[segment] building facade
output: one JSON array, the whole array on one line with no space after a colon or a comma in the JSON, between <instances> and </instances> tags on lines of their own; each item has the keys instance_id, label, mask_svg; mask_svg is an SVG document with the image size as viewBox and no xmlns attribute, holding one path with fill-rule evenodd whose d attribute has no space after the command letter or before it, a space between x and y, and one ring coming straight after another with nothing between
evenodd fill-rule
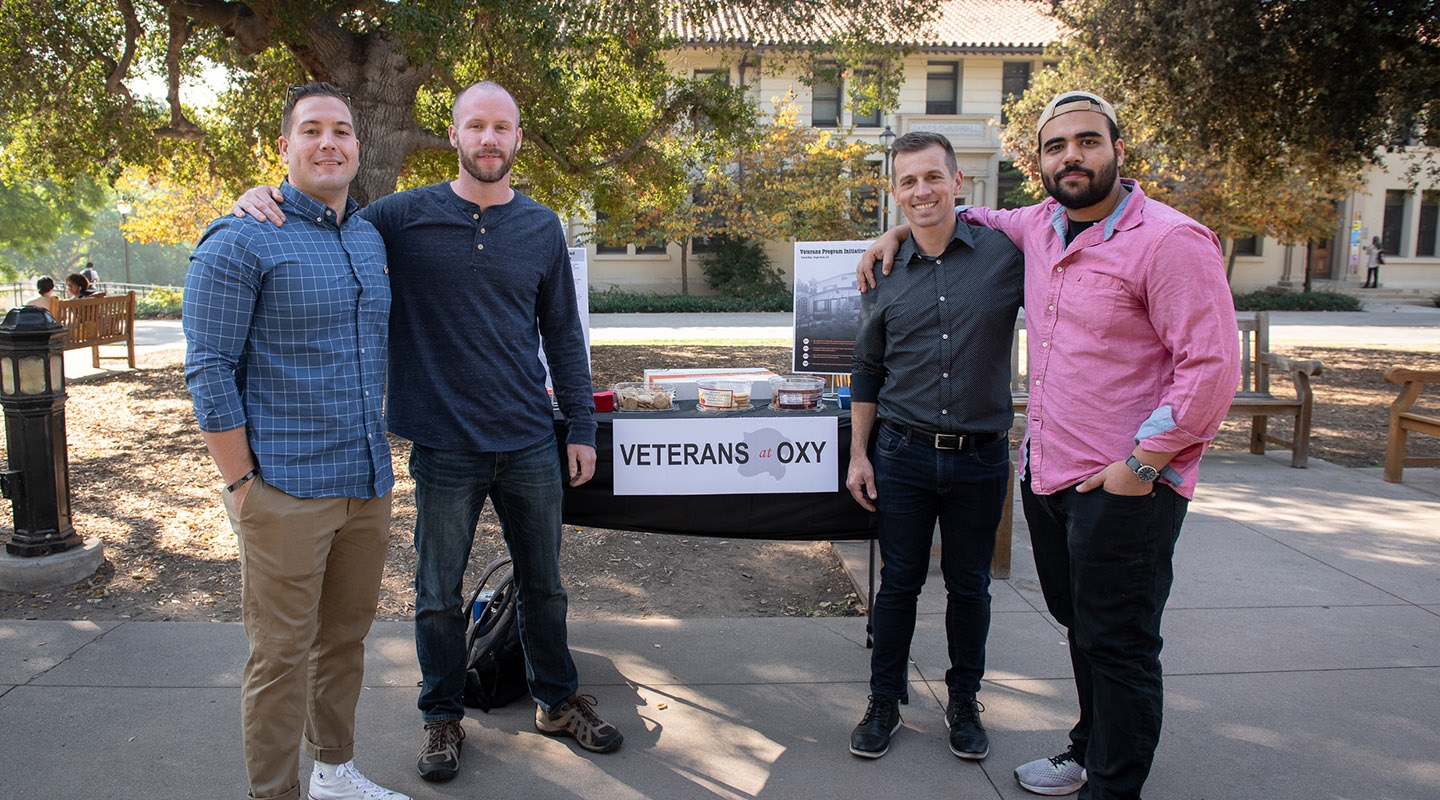
<instances>
[{"instance_id":1,"label":"building facade","mask_svg":"<svg viewBox=\"0 0 1440 800\"><path fill-rule=\"evenodd\" d=\"M855 114L843 76L834 82L806 81L800 74L765 67L779 43L768 44L762 34L719 21L709 28L691 28L675 23L685 45L669 54L675 72L696 77L722 72L733 85L743 86L764 114L772 114L783 97L798 105L802 121L881 146L888 136L921 130L943 133L952 141L965 180L961 203L1006 207L1008 193L1024 180L999 144L1005 98L1028 90L1033 75L1044 67L1044 48L1065 36L1063 27L1045 13L1050 3L1033 0L941 0L939 16L928 32L917 37L893 36L889 39L912 53L904 58L897 108L887 113ZM1426 298L1440 292L1440 180L1409 170L1415 156L1401 154L1365 171L1363 187L1335 210L1341 228L1333 238L1293 247L1258 238L1233 243L1236 253L1232 284L1237 293L1275 287L1299 289L1308 275L1317 286L1360 285L1366 275L1363 245L1377 235L1382 237L1386 263L1380 274L1382 287ZM679 293L683 268L688 269L690 293L709 293L698 266L705 244L692 241L683 254L681 244L631 243L599 247L587 243L591 288ZM769 242L765 250L793 286L793 243ZM877 230L901 218L885 197L875 219ZM573 220L570 228L573 240L586 240L586 220ZM889 167L877 157L879 171Z\"/></svg>"}]
</instances>

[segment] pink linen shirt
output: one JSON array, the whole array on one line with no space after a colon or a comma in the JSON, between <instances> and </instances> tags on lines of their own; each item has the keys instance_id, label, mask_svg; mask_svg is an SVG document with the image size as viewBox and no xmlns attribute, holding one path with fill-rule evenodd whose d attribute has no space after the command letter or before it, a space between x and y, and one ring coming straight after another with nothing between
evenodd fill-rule
<instances>
[{"instance_id":1,"label":"pink linen shirt","mask_svg":"<svg viewBox=\"0 0 1440 800\"><path fill-rule=\"evenodd\" d=\"M1018 469L1022 476L1029 467L1032 490L1044 496L1071 487L1130 455L1137 442L1151 452L1178 452L1160 477L1186 498L1193 498L1201 457L1224 417L1239 382L1238 329L1218 239L1209 229L1160 202L1147 199L1134 180L1121 179L1128 193L1108 218L1081 232L1066 249L1064 209L1053 199L1014 210L965 209L960 218L1005 233L1025 254L1025 304L1029 365L1028 427Z\"/></svg>"}]
</instances>

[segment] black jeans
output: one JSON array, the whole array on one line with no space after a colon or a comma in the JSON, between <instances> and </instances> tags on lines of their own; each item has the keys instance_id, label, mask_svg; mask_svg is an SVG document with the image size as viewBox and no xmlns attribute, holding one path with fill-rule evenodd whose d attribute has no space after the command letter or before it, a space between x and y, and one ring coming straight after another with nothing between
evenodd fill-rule
<instances>
[{"instance_id":1,"label":"black jeans","mask_svg":"<svg viewBox=\"0 0 1440 800\"><path fill-rule=\"evenodd\" d=\"M1081 495L1074 487L1049 495L1035 495L1028 479L1022 482L1022 498L1041 587L1049 612L1066 627L1081 715L1070 735L1077 761L1085 766L1089 779L1079 796L1085 800L1139 800L1162 729L1163 703L1161 616L1173 582L1173 551L1189 502L1168 486L1157 482L1149 495L1134 497L1112 495L1100 488Z\"/></svg>"},{"instance_id":2,"label":"black jeans","mask_svg":"<svg viewBox=\"0 0 1440 800\"><path fill-rule=\"evenodd\" d=\"M989 571L1010 474L1008 440L1004 438L967 450L939 450L881 423L872 458L876 477L879 545L883 564L873 612L873 647L871 659L871 693L880 697L908 700L907 672L911 642L916 622L917 600L926 579L937 518L941 535L941 569L947 593L946 628L950 665L945 677L950 694L978 693L985 666L985 650L990 621Z\"/></svg>"}]
</instances>

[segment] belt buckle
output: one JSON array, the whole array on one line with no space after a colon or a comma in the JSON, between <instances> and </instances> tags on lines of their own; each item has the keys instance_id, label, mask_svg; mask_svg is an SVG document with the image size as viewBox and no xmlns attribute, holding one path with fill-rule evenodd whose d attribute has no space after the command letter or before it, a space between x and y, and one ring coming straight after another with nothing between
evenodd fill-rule
<instances>
[{"instance_id":1,"label":"belt buckle","mask_svg":"<svg viewBox=\"0 0 1440 800\"><path fill-rule=\"evenodd\" d=\"M965 443L965 439L964 435L956 434L948 434L938 433L934 435L934 440L933 444L935 449L948 450L958 450L963 449Z\"/></svg>"}]
</instances>

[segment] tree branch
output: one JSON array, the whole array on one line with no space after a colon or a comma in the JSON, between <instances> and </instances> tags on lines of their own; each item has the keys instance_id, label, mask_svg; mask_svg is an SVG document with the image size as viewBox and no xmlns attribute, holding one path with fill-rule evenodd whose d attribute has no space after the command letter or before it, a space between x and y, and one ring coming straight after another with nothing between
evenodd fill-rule
<instances>
[{"instance_id":1,"label":"tree branch","mask_svg":"<svg viewBox=\"0 0 1440 800\"><path fill-rule=\"evenodd\" d=\"M418 127L408 136L408 152L415 152L432 149L441 150L453 150L449 140L448 136L439 135Z\"/></svg>"},{"instance_id":2,"label":"tree branch","mask_svg":"<svg viewBox=\"0 0 1440 800\"><path fill-rule=\"evenodd\" d=\"M180 13L197 22L216 26L228 37L234 38L241 53L245 55L257 55L270 47L272 30L275 20L271 3L258 1L253 4L230 2L226 0L160 0L160 5L173 13Z\"/></svg>"},{"instance_id":3,"label":"tree branch","mask_svg":"<svg viewBox=\"0 0 1440 800\"><path fill-rule=\"evenodd\" d=\"M133 97L123 81L133 60L137 46L137 40L143 33L131 0L119 0L118 5L125 22L125 48L121 59L108 76L106 87L108 92L123 96L126 103L127 115L134 102Z\"/></svg>"},{"instance_id":4,"label":"tree branch","mask_svg":"<svg viewBox=\"0 0 1440 800\"><path fill-rule=\"evenodd\" d=\"M172 9L168 16L169 29L167 50L165 59L168 85L167 99L170 109L171 125L155 130L157 136L181 139L185 141L200 141L204 139L205 133L184 115L180 95L180 80L181 76L180 61L184 45L188 40L187 15L182 11Z\"/></svg>"}]
</instances>

